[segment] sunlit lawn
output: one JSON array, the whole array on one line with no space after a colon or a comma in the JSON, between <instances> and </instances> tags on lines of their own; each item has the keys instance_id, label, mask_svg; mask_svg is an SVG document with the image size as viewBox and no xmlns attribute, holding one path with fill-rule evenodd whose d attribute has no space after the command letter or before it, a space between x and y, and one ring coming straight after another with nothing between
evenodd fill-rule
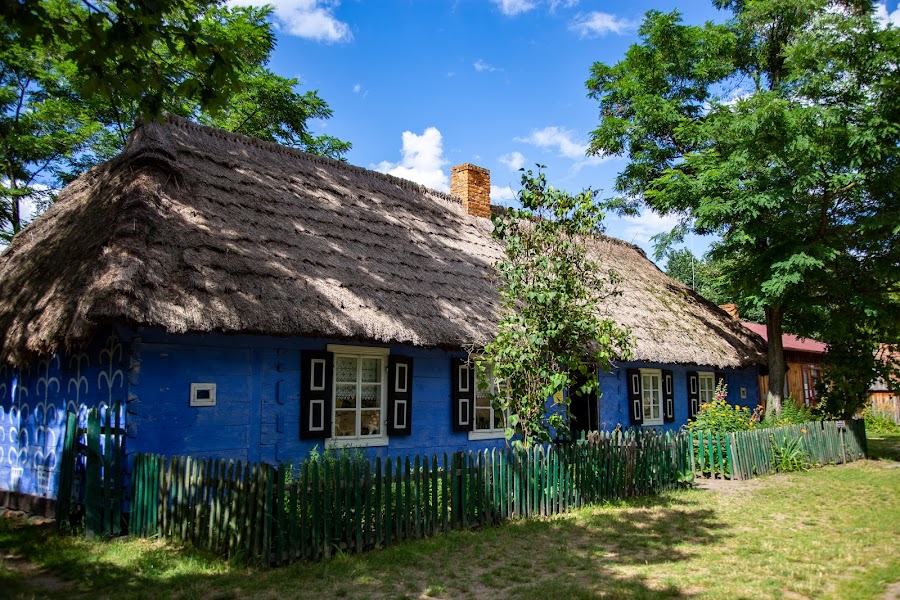
<instances>
[{"instance_id":1,"label":"sunlit lawn","mask_svg":"<svg viewBox=\"0 0 900 600\"><path fill-rule=\"evenodd\" d=\"M881 598L887 585L900 579L900 435L869 441L876 460L760 479L722 491L695 490L672 493L646 500L586 509L562 518L514 523L475 532L458 533L331 561L266 570L235 567L208 556L147 540L120 540L104 543L57 536L52 530L5 518L0 524L0 597L171 598L418 598L422 597L557 598L623 597L628 598Z\"/></svg>"}]
</instances>

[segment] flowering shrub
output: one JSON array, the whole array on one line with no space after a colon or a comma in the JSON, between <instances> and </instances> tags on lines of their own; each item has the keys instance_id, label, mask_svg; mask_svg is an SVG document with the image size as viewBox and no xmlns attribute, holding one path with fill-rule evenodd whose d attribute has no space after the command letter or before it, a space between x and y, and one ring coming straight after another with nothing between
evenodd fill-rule
<instances>
[{"instance_id":1,"label":"flowering shrub","mask_svg":"<svg viewBox=\"0 0 900 600\"><path fill-rule=\"evenodd\" d=\"M713 402L700 404L700 409L694 420L688 420L687 429L691 431L711 431L715 433L723 433L755 429L755 423L748 408L727 404L727 386L721 379L716 388Z\"/></svg>"}]
</instances>

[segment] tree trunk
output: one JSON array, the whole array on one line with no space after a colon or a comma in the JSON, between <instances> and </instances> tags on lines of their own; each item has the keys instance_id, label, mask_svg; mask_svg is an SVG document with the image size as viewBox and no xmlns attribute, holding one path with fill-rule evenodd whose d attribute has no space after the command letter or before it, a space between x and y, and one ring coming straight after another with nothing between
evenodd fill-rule
<instances>
[{"instance_id":1,"label":"tree trunk","mask_svg":"<svg viewBox=\"0 0 900 600\"><path fill-rule=\"evenodd\" d=\"M12 230L14 235L20 231L21 227L20 202L20 198L17 193L18 187L16 183L15 177L12 176L12 170L10 167L10 189L12 190L11 203L11 210L10 219Z\"/></svg>"},{"instance_id":2,"label":"tree trunk","mask_svg":"<svg viewBox=\"0 0 900 600\"><path fill-rule=\"evenodd\" d=\"M18 196L13 196L11 204L12 206L11 216L11 220L13 235L19 232L21 228L20 203Z\"/></svg>"},{"instance_id":3,"label":"tree trunk","mask_svg":"<svg viewBox=\"0 0 900 600\"><path fill-rule=\"evenodd\" d=\"M769 370L766 412L767 417L781 412L786 372L786 367L783 349L783 338L782 319L784 311L783 307L778 306L767 306L765 310L768 344L768 366Z\"/></svg>"}]
</instances>

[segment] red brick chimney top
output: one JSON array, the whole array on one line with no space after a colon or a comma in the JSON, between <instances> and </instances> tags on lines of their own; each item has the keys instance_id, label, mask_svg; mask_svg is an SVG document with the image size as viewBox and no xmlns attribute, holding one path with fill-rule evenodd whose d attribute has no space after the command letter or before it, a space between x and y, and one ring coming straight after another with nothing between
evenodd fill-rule
<instances>
[{"instance_id":1,"label":"red brick chimney top","mask_svg":"<svg viewBox=\"0 0 900 600\"><path fill-rule=\"evenodd\" d=\"M489 218L491 213L490 196L490 170L468 163L451 168L450 193L460 199L463 207L470 214L478 217Z\"/></svg>"}]
</instances>

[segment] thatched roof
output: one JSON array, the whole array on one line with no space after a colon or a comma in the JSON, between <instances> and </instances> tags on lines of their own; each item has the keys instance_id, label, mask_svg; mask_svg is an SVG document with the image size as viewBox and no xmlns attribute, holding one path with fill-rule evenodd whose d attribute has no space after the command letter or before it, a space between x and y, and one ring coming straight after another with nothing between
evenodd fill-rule
<instances>
[{"instance_id":1,"label":"thatched roof","mask_svg":"<svg viewBox=\"0 0 900 600\"><path fill-rule=\"evenodd\" d=\"M166 122L138 126L121 156L90 171L63 190L55 204L16 237L0 258L0 359L21 362L34 353L46 353L85 342L99 326L112 322L159 327L173 333L208 332L317 336L428 347L460 348L485 342L493 331L498 305L491 278L492 264L500 255L489 220L469 216L454 197L397 178L170 117ZM609 309L622 324L633 328L637 359L661 362L736 366L759 362L762 342L718 309L661 273L635 246L608 238L594 242L603 262L623 275L623 292Z\"/></svg>"}]
</instances>

